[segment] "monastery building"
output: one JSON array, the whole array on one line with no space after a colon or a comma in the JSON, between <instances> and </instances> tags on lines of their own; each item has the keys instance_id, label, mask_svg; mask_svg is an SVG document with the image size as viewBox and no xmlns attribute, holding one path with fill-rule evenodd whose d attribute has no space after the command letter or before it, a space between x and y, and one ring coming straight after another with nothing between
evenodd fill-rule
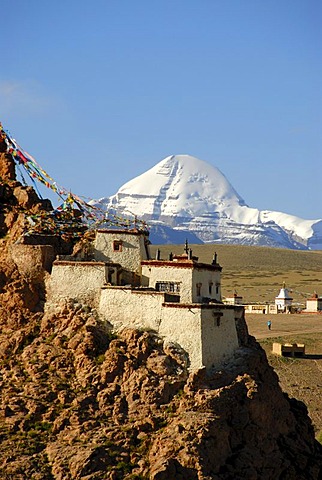
<instances>
[{"instance_id":1,"label":"monastery building","mask_svg":"<svg viewBox=\"0 0 322 480\"><path fill-rule=\"evenodd\" d=\"M221 299L221 267L218 263L216 253L211 264L200 263L186 242L183 255L171 255L166 259L162 259L159 249L154 259L150 258L148 235L145 231L111 229L95 231L95 240L75 256L61 256L54 261L48 291L47 308L66 299L73 299L97 309L100 317L110 324L116 330L126 327L155 330L165 341L179 344L187 353L191 370L204 367L208 369L217 368L230 357L240 344L238 333L240 321L243 317L244 309L239 305L224 305Z\"/></svg>"}]
</instances>

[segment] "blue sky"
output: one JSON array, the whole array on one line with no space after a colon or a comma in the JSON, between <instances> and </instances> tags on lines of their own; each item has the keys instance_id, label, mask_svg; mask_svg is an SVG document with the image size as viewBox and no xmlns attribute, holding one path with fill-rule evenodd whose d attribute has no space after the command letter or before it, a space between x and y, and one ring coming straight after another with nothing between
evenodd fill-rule
<instances>
[{"instance_id":1,"label":"blue sky","mask_svg":"<svg viewBox=\"0 0 322 480\"><path fill-rule=\"evenodd\" d=\"M218 167L250 207L283 211L305 218L322 218L321 158L322 150L322 3L318 0L159 0L56 0L12 0L2 8L0 36L2 45L0 76L0 120L22 147L30 153L58 183L78 194L93 198L111 195L125 182L150 168L166 156L173 154L191 154Z\"/></svg>"}]
</instances>

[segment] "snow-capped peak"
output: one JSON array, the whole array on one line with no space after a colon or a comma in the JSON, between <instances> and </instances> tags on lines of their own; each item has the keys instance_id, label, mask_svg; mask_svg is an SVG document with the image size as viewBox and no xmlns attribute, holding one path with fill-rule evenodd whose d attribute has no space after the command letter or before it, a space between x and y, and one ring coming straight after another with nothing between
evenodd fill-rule
<instances>
[{"instance_id":1,"label":"snow-capped peak","mask_svg":"<svg viewBox=\"0 0 322 480\"><path fill-rule=\"evenodd\" d=\"M110 198L111 204L121 206L125 213L126 208L135 212L138 216L149 217L156 220L161 216L177 216L190 218L207 213L211 213L226 206L246 205L243 200L234 189L220 170L205 162L189 155L172 155L163 160L146 172L124 184L114 196ZM132 197L129 203L127 196Z\"/></svg>"},{"instance_id":2,"label":"snow-capped peak","mask_svg":"<svg viewBox=\"0 0 322 480\"><path fill-rule=\"evenodd\" d=\"M134 214L138 217L149 222L152 227L156 224L165 226L182 232L191 232L203 241L210 242L276 246L288 248L322 249L322 220L304 220L298 217L279 212L263 211L249 207L235 190L221 171L217 168L195 157L188 155L173 155L165 158L147 171L123 185L114 196L101 199L96 203L107 210L115 211L122 215Z\"/></svg>"}]
</instances>

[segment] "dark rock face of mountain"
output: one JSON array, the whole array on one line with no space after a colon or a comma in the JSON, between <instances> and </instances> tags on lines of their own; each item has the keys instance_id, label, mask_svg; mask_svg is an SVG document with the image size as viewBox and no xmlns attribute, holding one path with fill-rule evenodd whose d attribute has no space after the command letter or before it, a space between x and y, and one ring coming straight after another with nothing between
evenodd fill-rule
<instances>
[{"instance_id":1,"label":"dark rock face of mountain","mask_svg":"<svg viewBox=\"0 0 322 480\"><path fill-rule=\"evenodd\" d=\"M165 345L161 339L151 332L124 330L117 338L89 307L70 301L52 310L44 310L46 286L52 260L57 252L55 245L28 245L16 242L22 232L23 214L19 209L24 200L16 193L26 191L16 182L12 170L6 167L1 169L1 188L5 189L0 227L6 234L0 241L0 478L13 480L132 479L172 480L249 479L274 480L278 478L288 480L320 479L322 474L322 448L315 440L313 429L304 404L288 397L280 389L277 376L269 365L264 352L252 337L248 337L246 324L239 325L244 331L240 347L229 363L209 377L203 370L189 373L184 352L174 345ZM28 190L26 201L31 209L38 209L42 203Z\"/></svg>"},{"instance_id":2,"label":"dark rock face of mountain","mask_svg":"<svg viewBox=\"0 0 322 480\"><path fill-rule=\"evenodd\" d=\"M152 244L158 245L159 244L184 244L186 240L191 244L202 244L203 242L193 232L186 230L176 230L168 226L159 224L149 223L149 238Z\"/></svg>"}]
</instances>

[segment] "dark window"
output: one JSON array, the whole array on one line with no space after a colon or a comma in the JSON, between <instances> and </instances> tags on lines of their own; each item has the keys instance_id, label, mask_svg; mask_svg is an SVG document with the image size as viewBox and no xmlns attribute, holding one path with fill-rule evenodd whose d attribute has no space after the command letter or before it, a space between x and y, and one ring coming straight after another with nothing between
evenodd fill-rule
<instances>
[{"instance_id":1,"label":"dark window","mask_svg":"<svg viewBox=\"0 0 322 480\"><path fill-rule=\"evenodd\" d=\"M157 291L164 292L168 292L179 293L180 291L180 283L178 282L156 282L155 288Z\"/></svg>"},{"instance_id":2,"label":"dark window","mask_svg":"<svg viewBox=\"0 0 322 480\"><path fill-rule=\"evenodd\" d=\"M197 296L201 296L201 289L202 283L198 283L196 284L197 292Z\"/></svg>"},{"instance_id":3,"label":"dark window","mask_svg":"<svg viewBox=\"0 0 322 480\"><path fill-rule=\"evenodd\" d=\"M212 284L212 282L209 282L209 295L213 294L212 293L213 282Z\"/></svg>"},{"instance_id":4,"label":"dark window","mask_svg":"<svg viewBox=\"0 0 322 480\"><path fill-rule=\"evenodd\" d=\"M121 252L122 250L122 241L118 240L115 240L113 243L113 250L116 251Z\"/></svg>"}]
</instances>

